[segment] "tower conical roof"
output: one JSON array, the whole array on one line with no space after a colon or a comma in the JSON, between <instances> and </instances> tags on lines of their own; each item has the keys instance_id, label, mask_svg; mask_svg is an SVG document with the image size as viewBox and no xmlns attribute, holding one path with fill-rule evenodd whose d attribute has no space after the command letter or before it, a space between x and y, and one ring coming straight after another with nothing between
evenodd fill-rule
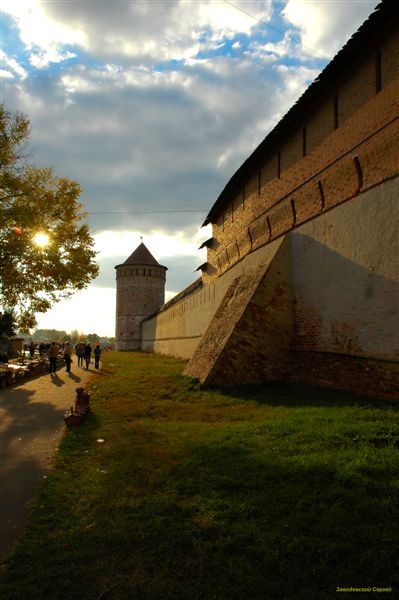
<instances>
[{"instance_id":1,"label":"tower conical roof","mask_svg":"<svg viewBox=\"0 0 399 600\"><path fill-rule=\"evenodd\" d=\"M160 265L144 244L143 241L126 260L123 264L128 265L143 264Z\"/></svg>"},{"instance_id":2,"label":"tower conical roof","mask_svg":"<svg viewBox=\"0 0 399 600\"><path fill-rule=\"evenodd\" d=\"M142 242L135 250L126 260L125 262L121 264L116 266L115 268L125 265L154 265L158 266L167 270L167 268L160 265L147 248Z\"/></svg>"}]
</instances>

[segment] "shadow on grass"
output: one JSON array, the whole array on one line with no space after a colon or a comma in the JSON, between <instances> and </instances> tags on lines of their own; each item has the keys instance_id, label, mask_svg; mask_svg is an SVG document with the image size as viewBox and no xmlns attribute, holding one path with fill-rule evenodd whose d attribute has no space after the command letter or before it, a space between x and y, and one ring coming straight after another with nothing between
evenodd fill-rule
<instances>
[{"instance_id":1,"label":"shadow on grass","mask_svg":"<svg viewBox=\"0 0 399 600\"><path fill-rule=\"evenodd\" d=\"M299 407L351 407L373 408L398 410L399 406L397 402L331 389L311 386L307 386L303 384L291 383L269 382L270 383L236 386L232 387L204 386L199 385L199 388L208 391L214 390L219 391L224 395L236 400L248 400L272 406Z\"/></svg>"},{"instance_id":2,"label":"shadow on grass","mask_svg":"<svg viewBox=\"0 0 399 600\"><path fill-rule=\"evenodd\" d=\"M55 469L42 488L30 525L0 579L0 598L15 600L162 600L336 600L336 586L399 588L397 546L399 535L399 460L391 438L383 448L371 446L370 439L380 427L388 433L398 419L387 419L385 411L391 404L350 394L295 385L270 384L215 390L215 395L200 394L205 413L193 403L191 418L180 422L172 411L167 419L160 419L157 411L142 410L142 397L156 406L164 402L153 399L155 357L142 356L148 371L138 365L133 384L125 384L113 400L109 397L114 381L98 387L98 400L83 425L69 432L63 441ZM208 422L202 416L215 405L220 391L223 412L223 397L256 403L257 420ZM312 426L305 411L262 410L266 407L355 407L354 411L335 411L325 424L318 410ZM181 382L180 397L206 389L174 374L171 382ZM347 413L359 413L359 421L353 423ZM131 390L139 399L125 401ZM231 403L227 401L226 416L231 415ZM126 367L121 358L119 367L108 374ZM373 407L379 410L363 414Z\"/></svg>"},{"instance_id":3,"label":"shadow on grass","mask_svg":"<svg viewBox=\"0 0 399 600\"><path fill-rule=\"evenodd\" d=\"M154 430L137 428L132 436L130 453L123 452L124 460L117 460L121 449L110 450L108 465L104 464L89 476L100 481L94 489L82 473L82 482L71 481L70 488L83 484L80 505L73 504L73 497L56 495L56 486L48 488L40 503L57 511L55 515L36 509L36 527L47 527L46 540L29 535L18 548L5 575L5 590L13 590L12 600L26 599L28 590L30 600L48 597L58 600L82 599L199 600L312 600L336 598L336 586L399 586L397 548L399 513L396 486L399 466L391 464L382 469L360 461L358 467L348 471L342 466L314 458L306 464L306 458L286 460L277 454L261 456L243 446L243 440L209 436L194 440L189 437L177 447ZM73 435L82 436L97 425L94 417ZM38 569L37 564L46 564L46 569Z\"/></svg>"},{"instance_id":4,"label":"shadow on grass","mask_svg":"<svg viewBox=\"0 0 399 600\"><path fill-rule=\"evenodd\" d=\"M29 503L34 495L48 469L48 461L55 450L56 442L52 439L62 423L63 410L45 401L41 402L33 401L34 391L15 386L5 390L0 396L0 484L1 488L0 499L0 562L11 549L21 533L22 527L29 511Z\"/></svg>"},{"instance_id":5,"label":"shadow on grass","mask_svg":"<svg viewBox=\"0 0 399 600\"><path fill-rule=\"evenodd\" d=\"M74 453L80 453L82 449L81 446L87 447L91 446L99 436L99 432L101 429L102 420L96 412L94 407L92 406L90 411L87 416L81 424L74 426L67 427L67 433L63 438L60 445L60 457L63 458L70 448L73 448Z\"/></svg>"}]
</instances>

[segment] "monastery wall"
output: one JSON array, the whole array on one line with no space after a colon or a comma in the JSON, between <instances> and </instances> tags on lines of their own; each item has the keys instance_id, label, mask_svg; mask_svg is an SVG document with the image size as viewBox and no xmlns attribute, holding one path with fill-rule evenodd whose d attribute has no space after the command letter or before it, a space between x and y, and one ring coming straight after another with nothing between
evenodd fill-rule
<instances>
[{"instance_id":1,"label":"monastery wall","mask_svg":"<svg viewBox=\"0 0 399 600\"><path fill-rule=\"evenodd\" d=\"M339 74L335 73L315 96L309 95L309 102L303 103L294 127L279 130L283 135L275 136L246 161L216 202L206 222L212 222L213 236L206 244L208 253L201 280L142 323L142 349L190 359L184 372L205 382L226 385L273 380L290 380L339 388L389 398L399 398L399 330L398 326L399 270L399 34L384 35L384 41L373 37L374 49L365 45Z\"/></svg>"},{"instance_id":2,"label":"monastery wall","mask_svg":"<svg viewBox=\"0 0 399 600\"><path fill-rule=\"evenodd\" d=\"M349 202L301 226L291 234L291 255L293 279L295 326L293 344L294 350L329 351L369 356L382 359L396 355L399 362L398 300L399 296L399 177L363 194Z\"/></svg>"},{"instance_id":3,"label":"monastery wall","mask_svg":"<svg viewBox=\"0 0 399 600\"><path fill-rule=\"evenodd\" d=\"M152 351L183 358L191 358L200 343L203 336L232 283L248 271L255 271L266 261L268 256L274 254L276 243L262 249L247 256L245 260L239 263L215 281L207 285L200 283L196 289L176 302L171 301L158 313L153 317L142 322L142 340L141 349L147 351Z\"/></svg>"},{"instance_id":4,"label":"monastery wall","mask_svg":"<svg viewBox=\"0 0 399 600\"><path fill-rule=\"evenodd\" d=\"M287 379L289 370L289 352L292 334L292 300L289 235L254 252L243 260L239 270L236 265L232 270L236 273L197 349L186 367L184 373L207 383L229 385Z\"/></svg>"},{"instance_id":5,"label":"monastery wall","mask_svg":"<svg viewBox=\"0 0 399 600\"><path fill-rule=\"evenodd\" d=\"M292 231L249 255L258 260L252 273L245 257L241 262L240 276L233 280L204 336L184 372L205 382L225 385L273 380L288 380L328 386L389 398L398 398L399 372L399 330L398 326L399 270L397 259L399 255L399 177L366 192ZM229 271L238 273L236 265Z\"/></svg>"},{"instance_id":6,"label":"monastery wall","mask_svg":"<svg viewBox=\"0 0 399 600\"><path fill-rule=\"evenodd\" d=\"M398 397L399 369L399 339L398 316L399 278L397 258L399 254L399 177L358 195L351 202L345 203L250 253L208 286L199 283L195 290L175 303L171 303L154 317L143 322L142 335L142 349L190 359L185 373L208 383L231 384L281 379L324 385L390 398Z\"/></svg>"},{"instance_id":7,"label":"monastery wall","mask_svg":"<svg viewBox=\"0 0 399 600\"><path fill-rule=\"evenodd\" d=\"M291 253L293 300L293 327L290 360L290 379L350 389L356 392L398 398L399 372L399 313L398 309L399 289L399 176L358 196L351 201L303 225L291 233Z\"/></svg>"},{"instance_id":8,"label":"monastery wall","mask_svg":"<svg viewBox=\"0 0 399 600\"><path fill-rule=\"evenodd\" d=\"M296 130L272 152L226 205L213 225L213 239L208 251L208 267L204 273L204 282L212 281L253 250L311 219L398 174L399 130L399 36L395 34L386 41L379 52L367 60L345 80L311 111L304 115Z\"/></svg>"},{"instance_id":9,"label":"monastery wall","mask_svg":"<svg viewBox=\"0 0 399 600\"><path fill-rule=\"evenodd\" d=\"M200 282L194 290L179 300L168 304L157 313L154 317L145 319L142 324L141 339L141 349L147 351L154 351L160 353L183 358L189 358L194 351L215 310L217 284L208 285L206 290Z\"/></svg>"}]
</instances>

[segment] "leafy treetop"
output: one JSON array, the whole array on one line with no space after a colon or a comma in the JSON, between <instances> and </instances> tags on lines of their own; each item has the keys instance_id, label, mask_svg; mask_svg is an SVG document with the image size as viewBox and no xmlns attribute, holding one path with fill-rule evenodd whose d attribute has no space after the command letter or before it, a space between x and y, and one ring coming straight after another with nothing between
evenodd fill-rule
<instances>
[{"instance_id":1,"label":"leafy treetop","mask_svg":"<svg viewBox=\"0 0 399 600\"><path fill-rule=\"evenodd\" d=\"M0 104L0 307L13 309L19 330L26 332L36 324L35 313L45 312L57 301L69 297L77 290L83 289L98 273L98 266L95 260L94 241L85 220L86 214L78 201L81 191L79 184L69 179L56 177L51 168L37 168L29 164L27 151L30 124L26 116L20 113L12 114ZM41 246L36 245L34 238L37 233L48 235L48 243Z\"/></svg>"},{"instance_id":2,"label":"leafy treetop","mask_svg":"<svg viewBox=\"0 0 399 600\"><path fill-rule=\"evenodd\" d=\"M13 312L8 310L3 313L0 313L0 337L4 336L5 337L11 337L15 335L14 322L14 317Z\"/></svg>"}]
</instances>

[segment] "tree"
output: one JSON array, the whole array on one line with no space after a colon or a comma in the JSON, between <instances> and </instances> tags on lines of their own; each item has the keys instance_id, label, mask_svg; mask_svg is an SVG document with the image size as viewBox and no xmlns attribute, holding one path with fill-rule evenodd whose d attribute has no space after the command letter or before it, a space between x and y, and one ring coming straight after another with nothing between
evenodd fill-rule
<instances>
[{"instance_id":1,"label":"tree","mask_svg":"<svg viewBox=\"0 0 399 600\"><path fill-rule=\"evenodd\" d=\"M26 116L20 113L12 114L0 104L0 307L13 309L19 330L26 332L36 324L35 313L45 312L57 301L69 297L77 290L83 289L98 273L98 266L95 260L94 241L84 220L87 215L78 201L81 191L79 184L69 179L56 177L51 168L38 168L29 164L27 151L30 125ZM37 240L36 234L42 234L42 239Z\"/></svg>"},{"instance_id":2,"label":"tree","mask_svg":"<svg viewBox=\"0 0 399 600\"><path fill-rule=\"evenodd\" d=\"M36 329L29 337L36 342L41 342L62 341L69 339L67 334L65 330L45 329Z\"/></svg>"},{"instance_id":3,"label":"tree","mask_svg":"<svg viewBox=\"0 0 399 600\"><path fill-rule=\"evenodd\" d=\"M68 338L64 341L69 341L74 345L81 339L85 339L85 335L77 330L73 330L67 334Z\"/></svg>"},{"instance_id":4,"label":"tree","mask_svg":"<svg viewBox=\"0 0 399 600\"><path fill-rule=\"evenodd\" d=\"M86 338L89 343L96 343L100 341L100 337L96 334L95 333L91 333L87 335Z\"/></svg>"},{"instance_id":5,"label":"tree","mask_svg":"<svg viewBox=\"0 0 399 600\"><path fill-rule=\"evenodd\" d=\"M15 332L14 327L14 316L12 311L8 310L3 313L0 313L0 337L3 336L10 337L14 336Z\"/></svg>"}]
</instances>

